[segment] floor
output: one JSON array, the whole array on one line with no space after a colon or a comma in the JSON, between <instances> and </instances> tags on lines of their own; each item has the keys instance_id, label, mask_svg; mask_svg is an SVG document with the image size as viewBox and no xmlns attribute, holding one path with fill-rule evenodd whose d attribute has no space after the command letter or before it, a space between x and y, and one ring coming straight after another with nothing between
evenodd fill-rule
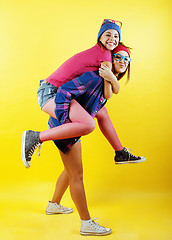
<instances>
[{"instance_id":1,"label":"floor","mask_svg":"<svg viewBox=\"0 0 172 240\"><path fill-rule=\"evenodd\" d=\"M25 239L40 240L56 240L54 239L78 240L87 238L90 239L99 239L100 237L92 237L94 236L84 237L79 234L80 227L80 223L78 215L74 205L70 197L69 190L65 195L62 204L66 206L74 208L74 212L67 215L45 215L45 209L48 201L53 191L54 183L48 182L41 183L37 182L36 183L14 184L1 186L0 199L0 240L21 240ZM93 217L99 217L98 222L104 226L112 228L113 231L111 235L106 236L107 239L122 240L168 240L172 239L172 193L160 191L158 192L118 192L117 194L107 193L105 198L102 193L96 195L96 199L94 190L88 190L87 192L90 212Z\"/></svg>"}]
</instances>

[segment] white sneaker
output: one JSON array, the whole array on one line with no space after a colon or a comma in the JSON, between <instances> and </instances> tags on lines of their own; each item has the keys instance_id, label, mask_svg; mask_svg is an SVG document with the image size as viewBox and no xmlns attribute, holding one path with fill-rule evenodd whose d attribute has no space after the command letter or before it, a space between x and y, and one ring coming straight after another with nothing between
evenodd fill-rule
<instances>
[{"instance_id":1,"label":"white sneaker","mask_svg":"<svg viewBox=\"0 0 172 240\"><path fill-rule=\"evenodd\" d=\"M98 236L108 235L112 233L112 230L110 228L106 228L102 226L93 220L91 219L89 220L81 220L81 227L80 231L81 235L94 235L92 236L97 235Z\"/></svg>"},{"instance_id":2,"label":"white sneaker","mask_svg":"<svg viewBox=\"0 0 172 240\"><path fill-rule=\"evenodd\" d=\"M46 213L47 215L56 214L65 214L72 213L73 211L73 209L72 208L68 208L56 203L51 203L49 200L48 205L46 209Z\"/></svg>"}]
</instances>

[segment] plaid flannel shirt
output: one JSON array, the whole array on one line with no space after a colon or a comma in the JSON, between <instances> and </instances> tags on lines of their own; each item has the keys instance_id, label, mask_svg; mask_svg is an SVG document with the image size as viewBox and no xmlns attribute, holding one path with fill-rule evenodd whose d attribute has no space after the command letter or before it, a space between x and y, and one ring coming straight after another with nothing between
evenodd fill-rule
<instances>
[{"instance_id":1,"label":"plaid flannel shirt","mask_svg":"<svg viewBox=\"0 0 172 240\"><path fill-rule=\"evenodd\" d=\"M66 83L58 88L55 100L56 105L55 112L57 119L50 117L48 123L50 128L56 127L62 124L66 123L71 122L69 118L69 105L72 99L75 99L90 115L94 118L99 110L104 106L107 100L104 98L103 94L104 86L104 82L102 78L98 75L98 71L93 72L87 72L80 76ZM75 137L75 138L56 140L53 141L59 149L64 153L65 153L77 142L80 137Z\"/></svg>"}]
</instances>

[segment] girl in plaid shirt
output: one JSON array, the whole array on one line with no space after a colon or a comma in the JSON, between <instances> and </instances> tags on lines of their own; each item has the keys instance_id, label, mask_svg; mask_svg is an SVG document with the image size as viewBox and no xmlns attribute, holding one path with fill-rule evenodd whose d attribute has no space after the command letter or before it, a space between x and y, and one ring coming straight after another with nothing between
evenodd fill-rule
<instances>
[{"instance_id":1,"label":"girl in plaid shirt","mask_svg":"<svg viewBox=\"0 0 172 240\"><path fill-rule=\"evenodd\" d=\"M67 126L67 128L61 132L58 131L58 137L54 130L56 129L50 129L39 134L39 132L27 131L24 136L25 148L26 150L28 143L36 141L36 135L40 137L39 141L35 142L30 153L24 152L31 158L33 152L36 145L45 141L50 140L64 139L87 134L93 130L95 126L90 116L94 117L98 111L102 108L106 101L103 95L103 81L97 74L97 72L89 72L75 79L59 88L55 100L56 106L54 118L50 117L49 123L50 127L62 126L59 127ZM80 153L81 151L79 141L71 148L66 151L71 153L66 155L63 146L61 150L61 154L65 169L61 176L61 180L63 179L61 194L58 193L60 198L61 198L70 181L71 195L75 203L81 218L81 234L86 235L106 235L111 233L111 229L102 227L93 221L90 217L87 207L85 195L82 178L82 161ZM104 84L104 95L108 94L109 99L113 92L118 91L117 79L120 74L126 71L129 65L129 52L125 48L117 50L124 52L124 56L120 55L116 57L116 62L124 59L124 63L120 66L116 65L116 78L112 73L104 64L102 66L99 72L101 76L105 79ZM79 120L86 120L92 124L86 129L82 128L77 121L79 117L75 116L77 111L81 114L79 105L75 104L73 97L79 102L81 102L83 107L91 114L87 116L87 112L83 111ZM56 212L59 213L68 213L72 211L72 209L62 207L60 204L56 204ZM51 211L55 206L50 203L47 209L47 214L51 214ZM72 124L71 120L76 120L73 130L75 132L71 131ZM69 102L71 102L70 108L73 109L73 113L68 113ZM26 163L30 166L30 162L26 159ZM120 60L117 60L120 56L124 57ZM75 89L76 83L80 85ZM81 89L80 86L87 86ZM97 103L93 102L98 99ZM80 96L84 96L81 100ZM29 140L29 135L32 136ZM61 97L61 103L59 100ZM61 125L65 122L65 125ZM75 158L75 161L71 160Z\"/></svg>"}]
</instances>

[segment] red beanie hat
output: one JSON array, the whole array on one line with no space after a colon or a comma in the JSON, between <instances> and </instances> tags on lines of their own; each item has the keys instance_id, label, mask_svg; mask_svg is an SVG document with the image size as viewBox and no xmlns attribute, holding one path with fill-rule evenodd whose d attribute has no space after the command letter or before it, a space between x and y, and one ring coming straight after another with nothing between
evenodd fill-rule
<instances>
[{"instance_id":1,"label":"red beanie hat","mask_svg":"<svg viewBox=\"0 0 172 240\"><path fill-rule=\"evenodd\" d=\"M113 51L113 55L114 54L120 51L124 51L128 53L128 54L130 58L130 55L129 51L126 47L122 45L118 45Z\"/></svg>"}]
</instances>

